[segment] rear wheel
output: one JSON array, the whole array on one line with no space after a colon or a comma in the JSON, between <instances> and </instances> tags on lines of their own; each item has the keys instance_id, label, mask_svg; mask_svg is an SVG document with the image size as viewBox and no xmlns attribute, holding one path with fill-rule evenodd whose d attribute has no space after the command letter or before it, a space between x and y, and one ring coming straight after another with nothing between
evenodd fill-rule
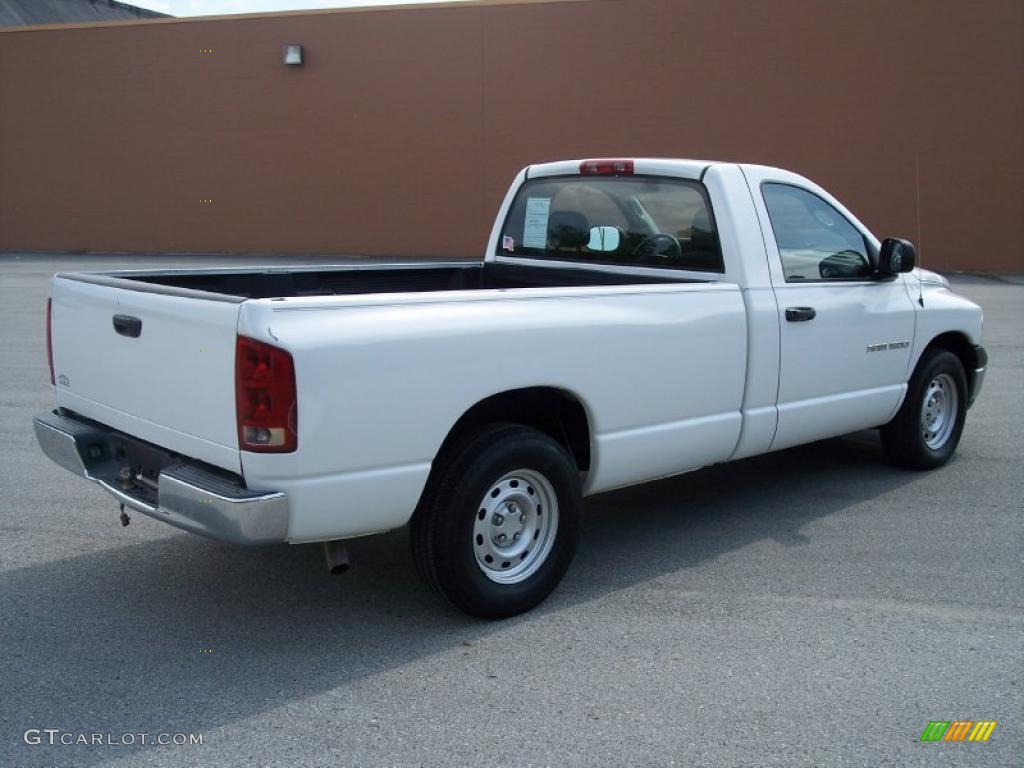
<instances>
[{"instance_id":1,"label":"rear wheel","mask_svg":"<svg viewBox=\"0 0 1024 768\"><path fill-rule=\"evenodd\" d=\"M945 464L955 451L961 436L966 415L967 391L966 376L961 362L953 353L941 349L932 349L924 354L909 383L906 397L895 418L881 429L882 443L888 458L899 466L922 470L935 468Z\"/></svg>"},{"instance_id":2,"label":"rear wheel","mask_svg":"<svg viewBox=\"0 0 1024 768\"><path fill-rule=\"evenodd\" d=\"M529 610L546 598L561 580L573 556L580 535L582 503L578 470L566 450L549 436L534 429L516 425L492 425L469 436L440 458L411 525L413 554L421 574L455 606L472 615L487 618L502 618Z\"/></svg>"}]
</instances>

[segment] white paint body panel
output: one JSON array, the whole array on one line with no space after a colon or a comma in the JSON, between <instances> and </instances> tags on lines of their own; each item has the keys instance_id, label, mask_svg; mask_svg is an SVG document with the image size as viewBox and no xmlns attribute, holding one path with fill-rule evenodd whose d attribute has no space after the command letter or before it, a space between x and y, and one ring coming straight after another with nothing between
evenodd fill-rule
<instances>
[{"instance_id":1,"label":"white paint body panel","mask_svg":"<svg viewBox=\"0 0 1024 768\"><path fill-rule=\"evenodd\" d=\"M555 387L578 397L589 419L592 461L583 490L593 493L881 424L897 410L914 366L931 339L953 330L977 344L981 342L981 310L937 284L920 285L916 273L890 282L786 284L759 183L772 179L801 186L829 200L876 245L878 241L837 201L807 179L777 169L695 161L637 159L636 173L702 180L709 193L724 255L725 273L671 272L693 283L448 291L257 299L234 303L55 279L53 290L55 365L71 384L57 387L57 404L171 450L241 473L250 489L286 492L290 511L290 542L343 538L392 529L409 521L440 446L457 420L476 403L495 394L525 387ZM294 356L298 394L298 449L289 455L238 452L235 419L233 366L236 332L284 348ZM519 186L528 178L578 173L579 160L526 168L517 176L498 213L483 260L579 269L579 264L494 256L507 213ZM143 318L142 338L126 339L113 334L110 317L118 311ZM589 268L627 275L667 275L669 270L595 264ZM814 306L818 314L812 322L786 323L787 306ZM908 346L869 354L868 344L907 340Z\"/></svg>"},{"instance_id":2,"label":"white paint body panel","mask_svg":"<svg viewBox=\"0 0 1024 768\"><path fill-rule=\"evenodd\" d=\"M291 540L313 540L338 535L341 520L347 536L404 525L418 499L436 452L458 418L474 404L494 394L525 387L552 386L575 394L587 409L593 439L592 464L585 491L596 492L729 459L739 438L745 362L746 317L739 287L730 284L569 287L425 293L251 301L244 304L238 332L289 349L295 361L299 403L299 450L292 454L242 454L246 479L253 488L284 490L303 512L292 520Z\"/></svg>"},{"instance_id":3,"label":"white paint body panel","mask_svg":"<svg viewBox=\"0 0 1024 768\"><path fill-rule=\"evenodd\" d=\"M741 286L747 316L746 339L747 356L744 385L741 438L731 458L740 458L759 454L769 450L777 428L778 416L776 401L778 386L780 335L776 299L772 286L763 238L760 230L756 211L750 198L742 171L735 165L719 164L709 168L703 178L716 213L716 222L723 251L726 256L726 278Z\"/></svg>"},{"instance_id":4,"label":"white paint body panel","mask_svg":"<svg viewBox=\"0 0 1024 768\"><path fill-rule=\"evenodd\" d=\"M931 339L947 333L960 333L965 335L972 345L981 345L983 336L983 312L975 303L941 285L920 283L917 270L907 276L906 287L915 309L917 319L915 336L906 374L908 378Z\"/></svg>"},{"instance_id":5,"label":"white paint body panel","mask_svg":"<svg viewBox=\"0 0 1024 768\"><path fill-rule=\"evenodd\" d=\"M52 288L52 324L57 405L160 446L235 472L240 471L235 411L234 360L237 320L240 304L140 292L55 277ZM141 318L143 330L137 339L118 335L112 326L115 313Z\"/></svg>"},{"instance_id":6,"label":"white paint body panel","mask_svg":"<svg viewBox=\"0 0 1024 768\"><path fill-rule=\"evenodd\" d=\"M778 401L779 425L772 448L778 449L859 429L882 425L893 417L901 399L914 331L915 313L901 280L884 283L784 285L776 287L782 335ZM784 317L785 307L813 306L818 314L812 322L787 322ZM868 352L870 345L895 343L907 346Z\"/></svg>"},{"instance_id":7,"label":"white paint body panel","mask_svg":"<svg viewBox=\"0 0 1024 768\"><path fill-rule=\"evenodd\" d=\"M823 282L812 281L786 282L771 220L761 194L761 184L776 182L804 188L829 202L877 247L878 241L849 210L822 188L797 175L779 169L756 166L743 166L760 222L772 286L776 299L781 342L780 349L777 403L779 424L770 448L776 450L883 424L891 419L900 404L908 376L907 366L915 333L915 310L906 290L903 275L889 281ZM812 307L817 314L812 321L788 322L784 314L789 307ZM885 351L868 351L878 344L886 344Z\"/></svg>"}]
</instances>

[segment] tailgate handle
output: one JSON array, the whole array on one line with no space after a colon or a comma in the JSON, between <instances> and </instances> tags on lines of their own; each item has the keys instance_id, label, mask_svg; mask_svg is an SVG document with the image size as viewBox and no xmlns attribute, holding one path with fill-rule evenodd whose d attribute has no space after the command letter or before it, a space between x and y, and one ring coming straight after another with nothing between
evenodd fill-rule
<instances>
[{"instance_id":1,"label":"tailgate handle","mask_svg":"<svg viewBox=\"0 0 1024 768\"><path fill-rule=\"evenodd\" d=\"M133 316L119 314L113 316L113 327L118 334L132 338L136 338L140 336L142 328L142 323L141 319Z\"/></svg>"}]
</instances>

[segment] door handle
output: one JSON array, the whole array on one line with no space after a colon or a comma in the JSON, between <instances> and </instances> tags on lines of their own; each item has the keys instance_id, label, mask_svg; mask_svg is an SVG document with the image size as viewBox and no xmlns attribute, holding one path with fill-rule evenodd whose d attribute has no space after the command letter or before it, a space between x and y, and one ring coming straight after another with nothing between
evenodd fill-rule
<instances>
[{"instance_id":1,"label":"door handle","mask_svg":"<svg viewBox=\"0 0 1024 768\"><path fill-rule=\"evenodd\" d=\"M139 337L141 333L142 325L141 319L133 316L117 314L113 316L113 326L116 332L121 335L133 338Z\"/></svg>"},{"instance_id":2,"label":"door handle","mask_svg":"<svg viewBox=\"0 0 1024 768\"><path fill-rule=\"evenodd\" d=\"M811 307L790 307L785 310L786 320L790 322L800 322L814 319L816 315L815 309Z\"/></svg>"}]
</instances>

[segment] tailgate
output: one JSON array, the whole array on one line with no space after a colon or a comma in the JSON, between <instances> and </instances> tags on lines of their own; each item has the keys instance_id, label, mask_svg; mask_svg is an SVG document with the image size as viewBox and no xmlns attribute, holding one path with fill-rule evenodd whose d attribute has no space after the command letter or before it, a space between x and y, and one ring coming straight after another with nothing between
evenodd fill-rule
<instances>
[{"instance_id":1,"label":"tailgate","mask_svg":"<svg viewBox=\"0 0 1024 768\"><path fill-rule=\"evenodd\" d=\"M51 322L57 405L167 449L240 474L234 394L234 365L237 319L242 299L211 294L173 295L173 291L152 292L152 285L108 277L57 275L53 280Z\"/></svg>"}]
</instances>

